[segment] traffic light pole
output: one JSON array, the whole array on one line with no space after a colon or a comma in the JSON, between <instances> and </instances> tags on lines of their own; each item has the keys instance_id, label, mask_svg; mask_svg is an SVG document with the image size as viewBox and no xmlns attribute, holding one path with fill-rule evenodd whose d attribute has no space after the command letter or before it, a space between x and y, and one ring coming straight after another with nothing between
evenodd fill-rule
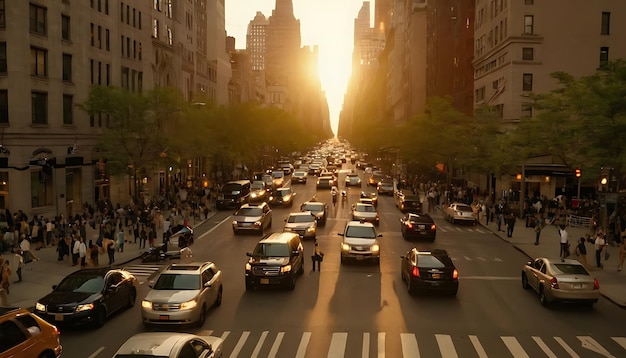
<instances>
[{"instance_id":1,"label":"traffic light pole","mask_svg":"<svg viewBox=\"0 0 626 358\"><path fill-rule=\"evenodd\" d=\"M578 177L577 194L577 198L579 201L579 203L583 203L581 201L581 196L580 198L581 192L581 177Z\"/></svg>"}]
</instances>

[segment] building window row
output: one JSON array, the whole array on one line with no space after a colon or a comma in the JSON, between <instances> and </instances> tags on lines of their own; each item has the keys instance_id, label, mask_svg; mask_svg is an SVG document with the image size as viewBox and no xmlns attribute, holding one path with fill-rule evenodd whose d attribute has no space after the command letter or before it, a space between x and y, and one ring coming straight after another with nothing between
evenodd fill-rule
<instances>
[{"instance_id":1,"label":"building window row","mask_svg":"<svg viewBox=\"0 0 626 358\"><path fill-rule=\"evenodd\" d=\"M47 9L43 7L33 4L29 4L29 32L34 33L41 35L47 35L47 24L46 19L47 13Z\"/></svg>"},{"instance_id":2,"label":"building window row","mask_svg":"<svg viewBox=\"0 0 626 358\"><path fill-rule=\"evenodd\" d=\"M104 12L107 16L109 13L109 0L90 0L90 5L92 9L96 9L99 12Z\"/></svg>"},{"instance_id":3,"label":"building window row","mask_svg":"<svg viewBox=\"0 0 626 358\"><path fill-rule=\"evenodd\" d=\"M61 20L61 31L62 39L67 41L71 41L70 32L70 17L65 15L62 15Z\"/></svg>"},{"instance_id":4,"label":"building window row","mask_svg":"<svg viewBox=\"0 0 626 358\"><path fill-rule=\"evenodd\" d=\"M524 35L534 35L534 16L532 15L525 15L524 18Z\"/></svg>"},{"instance_id":5,"label":"building window row","mask_svg":"<svg viewBox=\"0 0 626 358\"><path fill-rule=\"evenodd\" d=\"M7 59L6 42L0 42L0 74L6 74L8 70L7 65Z\"/></svg>"},{"instance_id":6,"label":"building window row","mask_svg":"<svg viewBox=\"0 0 626 358\"><path fill-rule=\"evenodd\" d=\"M5 4L5 0L0 0L0 28L5 28L6 26Z\"/></svg>"},{"instance_id":7,"label":"building window row","mask_svg":"<svg viewBox=\"0 0 626 358\"><path fill-rule=\"evenodd\" d=\"M111 68L110 64L105 63L91 59L90 62L90 83L93 85L97 84L98 85L104 85L108 86L111 85Z\"/></svg>"},{"instance_id":8,"label":"building window row","mask_svg":"<svg viewBox=\"0 0 626 358\"><path fill-rule=\"evenodd\" d=\"M31 75L37 77L47 77L48 62L47 59L47 50L35 47L31 47Z\"/></svg>"},{"instance_id":9,"label":"building window row","mask_svg":"<svg viewBox=\"0 0 626 358\"><path fill-rule=\"evenodd\" d=\"M121 67L121 83L122 83L121 87L129 91L142 93L143 87L143 72L134 70L127 67Z\"/></svg>"},{"instance_id":10,"label":"building window row","mask_svg":"<svg viewBox=\"0 0 626 358\"><path fill-rule=\"evenodd\" d=\"M104 121L104 126L108 128L110 122L110 118L108 114L104 115L100 114L102 113L98 113L94 115L90 115L90 127L95 127L96 125L96 118L97 116L98 127L103 127L103 123Z\"/></svg>"},{"instance_id":11,"label":"building window row","mask_svg":"<svg viewBox=\"0 0 626 358\"><path fill-rule=\"evenodd\" d=\"M601 23L601 35L610 35L610 19L611 13L609 12L602 12Z\"/></svg>"},{"instance_id":12,"label":"building window row","mask_svg":"<svg viewBox=\"0 0 626 358\"><path fill-rule=\"evenodd\" d=\"M475 102L479 102L484 101L485 97L485 88L484 86L475 90Z\"/></svg>"},{"instance_id":13,"label":"building window row","mask_svg":"<svg viewBox=\"0 0 626 358\"><path fill-rule=\"evenodd\" d=\"M153 9L158 11L160 12L164 10L165 13L168 18L172 18L173 16L173 1L171 0L153 0ZM162 5L163 2L163 7Z\"/></svg>"},{"instance_id":14,"label":"building window row","mask_svg":"<svg viewBox=\"0 0 626 358\"><path fill-rule=\"evenodd\" d=\"M125 23L135 28L142 29L142 12L133 7L131 13L131 9L130 5L125 5L122 1L120 4L120 19L121 23Z\"/></svg>"},{"instance_id":15,"label":"building window row","mask_svg":"<svg viewBox=\"0 0 626 358\"><path fill-rule=\"evenodd\" d=\"M48 124L48 93L44 92L34 91L31 94L31 106L32 116L31 120L32 124L40 125L44 125ZM74 109L73 96L63 94L63 124L68 125L73 125L73 111ZM8 90L0 90L0 124L9 124Z\"/></svg>"},{"instance_id":16,"label":"building window row","mask_svg":"<svg viewBox=\"0 0 626 358\"><path fill-rule=\"evenodd\" d=\"M103 27L99 25L96 26L94 23L90 23L90 27L91 45L92 47L96 47L99 49L103 49L103 44L106 51L110 51L110 30Z\"/></svg>"},{"instance_id":17,"label":"building window row","mask_svg":"<svg viewBox=\"0 0 626 358\"><path fill-rule=\"evenodd\" d=\"M501 12L505 10L507 6L507 0L492 0L491 3L491 18L497 17L499 12Z\"/></svg>"},{"instance_id":18,"label":"building window row","mask_svg":"<svg viewBox=\"0 0 626 358\"><path fill-rule=\"evenodd\" d=\"M121 38L121 55L124 57L142 60L142 43L122 35Z\"/></svg>"}]
</instances>

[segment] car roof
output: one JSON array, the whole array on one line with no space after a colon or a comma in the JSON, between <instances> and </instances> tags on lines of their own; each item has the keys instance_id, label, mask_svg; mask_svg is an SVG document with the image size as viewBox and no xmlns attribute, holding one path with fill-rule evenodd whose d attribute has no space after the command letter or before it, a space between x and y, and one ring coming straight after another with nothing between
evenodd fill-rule
<instances>
[{"instance_id":1,"label":"car roof","mask_svg":"<svg viewBox=\"0 0 626 358\"><path fill-rule=\"evenodd\" d=\"M533 260L541 259L545 262L550 263L561 264L580 265L584 266L578 261L574 259L565 259L561 262L561 258L550 258L542 257L538 257Z\"/></svg>"},{"instance_id":2,"label":"car roof","mask_svg":"<svg viewBox=\"0 0 626 358\"><path fill-rule=\"evenodd\" d=\"M279 191L291 191L291 188L289 187L282 187L275 190Z\"/></svg>"},{"instance_id":3,"label":"car roof","mask_svg":"<svg viewBox=\"0 0 626 358\"><path fill-rule=\"evenodd\" d=\"M87 274L92 275L100 276L104 277L109 272L121 271L121 270L109 268L110 267L104 267L100 268L93 268L83 269L74 272L67 276L75 276Z\"/></svg>"},{"instance_id":4,"label":"car roof","mask_svg":"<svg viewBox=\"0 0 626 358\"><path fill-rule=\"evenodd\" d=\"M369 227L374 228L374 226L372 223L368 222L353 221L349 221L348 223L347 221L346 227L349 226L356 226Z\"/></svg>"},{"instance_id":5,"label":"car roof","mask_svg":"<svg viewBox=\"0 0 626 358\"><path fill-rule=\"evenodd\" d=\"M420 214L410 212L410 213L407 214L408 219L413 219L426 218L432 220L432 219L429 214L426 213Z\"/></svg>"},{"instance_id":6,"label":"car roof","mask_svg":"<svg viewBox=\"0 0 626 358\"><path fill-rule=\"evenodd\" d=\"M295 238L299 238L299 235L297 233L287 232L276 232L268 235L259 241L259 243L286 243Z\"/></svg>"},{"instance_id":7,"label":"car roof","mask_svg":"<svg viewBox=\"0 0 626 358\"><path fill-rule=\"evenodd\" d=\"M180 343L198 337L208 341L208 337L198 336L193 334L185 333L159 332L145 332L134 335L130 338L118 349L117 354L147 354L157 356L162 356L169 357L173 348L177 346Z\"/></svg>"},{"instance_id":8,"label":"car roof","mask_svg":"<svg viewBox=\"0 0 626 358\"><path fill-rule=\"evenodd\" d=\"M374 207L374 205L369 203L362 202L358 202L354 204L357 206L355 207L370 207L368 206Z\"/></svg>"},{"instance_id":9,"label":"car roof","mask_svg":"<svg viewBox=\"0 0 626 358\"><path fill-rule=\"evenodd\" d=\"M169 265L163 272L183 272L187 273L194 272L198 272L202 270L206 266L212 265L212 262L193 262L189 263L177 263Z\"/></svg>"},{"instance_id":10,"label":"car roof","mask_svg":"<svg viewBox=\"0 0 626 358\"><path fill-rule=\"evenodd\" d=\"M254 207L260 207L265 206L268 204L265 202L260 202L256 203L246 203L241 205L240 210L241 208Z\"/></svg>"},{"instance_id":11,"label":"car roof","mask_svg":"<svg viewBox=\"0 0 626 358\"><path fill-rule=\"evenodd\" d=\"M304 211L302 212L295 212L289 213L289 216L302 216L311 215L310 211Z\"/></svg>"}]
</instances>

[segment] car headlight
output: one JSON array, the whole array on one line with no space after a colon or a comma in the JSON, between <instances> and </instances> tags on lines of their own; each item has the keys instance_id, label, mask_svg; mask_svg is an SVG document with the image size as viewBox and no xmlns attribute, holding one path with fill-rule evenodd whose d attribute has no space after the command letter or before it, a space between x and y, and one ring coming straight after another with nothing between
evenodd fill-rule
<instances>
[{"instance_id":1,"label":"car headlight","mask_svg":"<svg viewBox=\"0 0 626 358\"><path fill-rule=\"evenodd\" d=\"M260 222L262 221L256 221L254 224L255 227L260 227L262 223Z\"/></svg>"},{"instance_id":2,"label":"car headlight","mask_svg":"<svg viewBox=\"0 0 626 358\"><path fill-rule=\"evenodd\" d=\"M273 196L270 196L269 199L270 201L274 199Z\"/></svg>"},{"instance_id":3,"label":"car headlight","mask_svg":"<svg viewBox=\"0 0 626 358\"><path fill-rule=\"evenodd\" d=\"M251 193L251 197L254 198L258 197L257 196L257 193Z\"/></svg>"},{"instance_id":4,"label":"car headlight","mask_svg":"<svg viewBox=\"0 0 626 358\"><path fill-rule=\"evenodd\" d=\"M341 249L342 247L342 251L349 251L350 249L350 245L343 243Z\"/></svg>"},{"instance_id":5,"label":"car headlight","mask_svg":"<svg viewBox=\"0 0 626 358\"><path fill-rule=\"evenodd\" d=\"M152 309L153 306L151 301L144 300L143 299L141 304L142 308L148 309Z\"/></svg>"},{"instance_id":6,"label":"car headlight","mask_svg":"<svg viewBox=\"0 0 626 358\"><path fill-rule=\"evenodd\" d=\"M224 200L224 198L225 198L223 194L220 194L218 197L219 200Z\"/></svg>"},{"instance_id":7,"label":"car headlight","mask_svg":"<svg viewBox=\"0 0 626 358\"><path fill-rule=\"evenodd\" d=\"M40 311L45 312L46 310L46 306L38 302L37 301L35 308L36 311Z\"/></svg>"},{"instance_id":8,"label":"car headlight","mask_svg":"<svg viewBox=\"0 0 626 358\"><path fill-rule=\"evenodd\" d=\"M186 310L195 308L197 306L197 302L196 299L181 303L180 308L182 310Z\"/></svg>"},{"instance_id":9,"label":"car headlight","mask_svg":"<svg viewBox=\"0 0 626 358\"><path fill-rule=\"evenodd\" d=\"M307 232L315 232L316 230L317 229L313 226L307 228Z\"/></svg>"},{"instance_id":10,"label":"car headlight","mask_svg":"<svg viewBox=\"0 0 626 358\"><path fill-rule=\"evenodd\" d=\"M291 265L287 265L282 267L281 268L281 273L286 273L291 271L292 267Z\"/></svg>"},{"instance_id":11,"label":"car headlight","mask_svg":"<svg viewBox=\"0 0 626 358\"><path fill-rule=\"evenodd\" d=\"M245 268L246 271L251 271L251 267L250 263L246 263Z\"/></svg>"},{"instance_id":12,"label":"car headlight","mask_svg":"<svg viewBox=\"0 0 626 358\"><path fill-rule=\"evenodd\" d=\"M232 226L234 227L238 226L238 222L235 220L232 221Z\"/></svg>"},{"instance_id":13,"label":"car headlight","mask_svg":"<svg viewBox=\"0 0 626 358\"><path fill-rule=\"evenodd\" d=\"M94 308L94 304L92 303L88 303L90 304L86 304L78 305L76 308L76 312L79 312L91 310Z\"/></svg>"},{"instance_id":14,"label":"car headlight","mask_svg":"<svg viewBox=\"0 0 626 358\"><path fill-rule=\"evenodd\" d=\"M371 251L376 252L380 251L378 250L380 249L378 244L375 244L370 247Z\"/></svg>"}]
</instances>

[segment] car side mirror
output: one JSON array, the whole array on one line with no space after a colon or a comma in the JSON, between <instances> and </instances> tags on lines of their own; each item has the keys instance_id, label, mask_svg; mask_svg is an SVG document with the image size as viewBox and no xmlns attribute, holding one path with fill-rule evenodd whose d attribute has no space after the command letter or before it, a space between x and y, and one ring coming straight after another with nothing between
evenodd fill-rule
<instances>
[{"instance_id":1,"label":"car side mirror","mask_svg":"<svg viewBox=\"0 0 626 358\"><path fill-rule=\"evenodd\" d=\"M58 285L52 285L52 289L55 290L57 289Z\"/></svg>"},{"instance_id":2,"label":"car side mirror","mask_svg":"<svg viewBox=\"0 0 626 358\"><path fill-rule=\"evenodd\" d=\"M383 237L383 235L382 234L378 234L377 237Z\"/></svg>"},{"instance_id":3,"label":"car side mirror","mask_svg":"<svg viewBox=\"0 0 626 358\"><path fill-rule=\"evenodd\" d=\"M402 255L399 257L402 259L406 259L406 256Z\"/></svg>"},{"instance_id":4,"label":"car side mirror","mask_svg":"<svg viewBox=\"0 0 626 358\"><path fill-rule=\"evenodd\" d=\"M344 234L342 233L338 233L339 236L344 236Z\"/></svg>"},{"instance_id":5,"label":"car side mirror","mask_svg":"<svg viewBox=\"0 0 626 358\"><path fill-rule=\"evenodd\" d=\"M287 219L284 219L284 222L287 222Z\"/></svg>"},{"instance_id":6,"label":"car side mirror","mask_svg":"<svg viewBox=\"0 0 626 358\"><path fill-rule=\"evenodd\" d=\"M299 250L293 250L292 253L293 256L298 256L300 254Z\"/></svg>"},{"instance_id":7,"label":"car side mirror","mask_svg":"<svg viewBox=\"0 0 626 358\"><path fill-rule=\"evenodd\" d=\"M531 266L532 266L532 262L530 261L529 260L526 264L526 265Z\"/></svg>"},{"instance_id":8,"label":"car side mirror","mask_svg":"<svg viewBox=\"0 0 626 358\"><path fill-rule=\"evenodd\" d=\"M246 256L251 257L253 257L252 253L248 252L247 251Z\"/></svg>"}]
</instances>

